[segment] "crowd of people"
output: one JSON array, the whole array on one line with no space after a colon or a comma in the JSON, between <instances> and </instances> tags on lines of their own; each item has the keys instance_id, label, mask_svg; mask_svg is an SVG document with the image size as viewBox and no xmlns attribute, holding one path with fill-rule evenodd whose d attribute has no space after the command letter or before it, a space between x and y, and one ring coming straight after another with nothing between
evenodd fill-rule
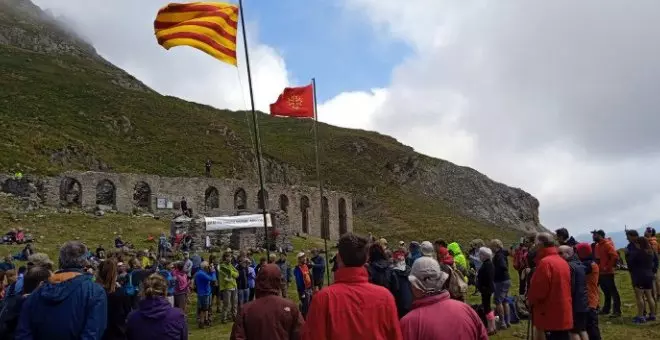
<instances>
[{"instance_id":1,"label":"crowd of people","mask_svg":"<svg viewBox=\"0 0 660 340\"><path fill-rule=\"evenodd\" d=\"M601 229L593 232L593 244L575 242L565 229L558 229L556 235L540 233L523 237L520 243L507 249L500 240L473 240L464 254L460 244L443 240L403 243L391 248L385 239L346 234L337 243L337 253L332 259L333 284L323 288L329 269L320 250L296 254L297 263L289 265L286 253L274 253L255 261L251 252L227 249L218 256L211 253L206 260L198 253L174 253L159 250L134 251L118 236L114 249L107 251L100 245L93 254L82 242L71 241L61 246L57 268L44 253L30 253L25 266L16 268L11 255L0 264L0 339L187 339L189 321L186 317L189 304L196 302L197 327L204 328L215 322L233 322L231 339L315 339L399 339L414 340L437 339L485 339L525 317L530 320L529 337L536 339L600 340L598 316L620 317L621 304L614 277L614 270L619 254ZM658 292L658 246L653 229L649 228L643 236L633 230L627 231L629 243L625 253L638 308L634 323L655 321ZM519 290L515 299L511 297L510 258L518 274ZM469 286L474 286L473 295L481 295L481 304L468 305ZM296 304L288 298L289 284L294 284L300 303ZM599 288L603 291L605 299L601 306Z\"/></svg>"}]
</instances>

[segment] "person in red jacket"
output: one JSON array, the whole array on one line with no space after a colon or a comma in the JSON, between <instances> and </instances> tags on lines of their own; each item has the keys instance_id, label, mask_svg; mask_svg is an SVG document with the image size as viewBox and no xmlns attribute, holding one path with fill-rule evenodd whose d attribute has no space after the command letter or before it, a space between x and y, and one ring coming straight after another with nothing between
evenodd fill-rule
<instances>
[{"instance_id":1,"label":"person in red jacket","mask_svg":"<svg viewBox=\"0 0 660 340\"><path fill-rule=\"evenodd\" d=\"M334 276L334 283L318 292L314 295L301 336L301 340L366 340L370 339L389 340L402 340L402 336L395 301L391 293L384 287L368 283L368 273L364 266L368 257L368 239L349 233L342 236L338 242L337 262L339 267Z\"/></svg>"},{"instance_id":2,"label":"person in red jacket","mask_svg":"<svg viewBox=\"0 0 660 340\"><path fill-rule=\"evenodd\" d=\"M612 301L613 300L614 307L611 317L615 318L621 316L621 303L620 296L615 283L615 269L619 256L612 241L605 238L605 232L602 230L592 230L593 240L596 244L594 249L595 259L599 267L599 284L604 296L604 304L600 314L605 315L610 314Z\"/></svg>"},{"instance_id":3,"label":"person in red jacket","mask_svg":"<svg viewBox=\"0 0 660 340\"><path fill-rule=\"evenodd\" d=\"M537 254L536 260L537 266L530 283L528 290L528 302L531 306L532 324L539 330L545 333L545 340L570 340L570 332L573 326L571 279L571 272L568 263L560 257L552 236L548 233L539 233L536 238Z\"/></svg>"}]
</instances>

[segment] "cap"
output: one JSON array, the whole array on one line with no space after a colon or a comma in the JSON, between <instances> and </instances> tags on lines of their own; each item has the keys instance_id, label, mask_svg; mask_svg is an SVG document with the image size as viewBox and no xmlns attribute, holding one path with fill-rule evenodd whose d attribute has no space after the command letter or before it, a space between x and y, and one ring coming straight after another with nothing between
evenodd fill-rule
<instances>
[{"instance_id":1,"label":"cap","mask_svg":"<svg viewBox=\"0 0 660 340\"><path fill-rule=\"evenodd\" d=\"M606 234L605 234L604 230L600 229L598 230L594 230L590 232L593 234L597 234L601 236L601 237L605 237Z\"/></svg>"},{"instance_id":2,"label":"cap","mask_svg":"<svg viewBox=\"0 0 660 340\"><path fill-rule=\"evenodd\" d=\"M297 254L297 258L305 257L305 253L304 252L300 252Z\"/></svg>"},{"instance_id":3,"label":"cap","mask_svg":"<svg viewBox=\"0 0 660 340\"><path fill-rule=\"evenodd\" d=\"M445 282L449 277L449 275L441 270L440 266L435 259L428 257L423 257L416 260L412 266L410 274L408 278L413 288L424 292L425 294L441 291Z\"/></svg>"},{"instance_id":4,"label":"cap","mask_svg":"<svg viewBox=\"0 0 660 340\"><path fill-rule=\"evenodd\" d=\"M399 240L399 246L404 246L405 244L405 242L401 240L400 242Z\"/></svg>"},{"instance_id":5,"label":"cap","mask_svg":"<svg viewBox=\"0 0 660 340\"><path fill-rule=\"evenodd\" d=\"M387 240L385 238L381 238L379 241L379 243L383 246L388 244Z\"/></svg>"},{"instance_id":6,"label":"cap","mask_svg":"<svg viewBox=\"0 0 660 340\"><path fill-rule=\"evenodd\" d=\"M428 241L423 241L421 245L421 251L424 256L433 256L434 252L434 249L432 244Z\"/></svg>"},{"instance_id":7,"label":"cap","mask_svg":"<svg viewBox=\"0 0 660 340\"><path fill-rule=\"evenodd\" d=\"M405 253L406 252L398 250L400 251L395 251L392 256L392 257L395 261L399 261L405 259Z\"/></svg>"}]
</instances>

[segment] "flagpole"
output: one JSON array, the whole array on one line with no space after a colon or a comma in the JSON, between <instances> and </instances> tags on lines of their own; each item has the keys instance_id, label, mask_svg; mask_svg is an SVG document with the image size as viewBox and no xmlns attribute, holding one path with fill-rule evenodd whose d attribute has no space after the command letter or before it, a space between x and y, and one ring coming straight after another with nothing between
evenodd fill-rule
<instances>
[{"instance_id":1,"label":"flagpole","mask_svg":"<svg viewBox=\"0 0 660 340\"><path fill-rule=\"evenodd\" d=\"M264 177L262 163L262 154L257 115L255 109L254 97L248 49L248 45L245 26L245 11L241 0L239 0L240 18L242 31L248 79L251 109L255 139L256 156L261 194L259 198L261 204L264 223L264 243L266 247L266 252L267 258L269 258L270 252L268 231L267 210L266 200L265 198L266 194L264 182Z\"/></svg>"},{"instance_id":2,"label":"flagpole","mask_svg":"<svg viewBox=\"0 0 660 340\"><path fill-rule=\"evenodd\" d=\"M325 214L328 213L324 209L323 199L324 195L323 182L320 169L320 152L318 134L318 123L317 125L318 117L315 78L312 78L313 93L314 101L314 134L315 146L316 168L320 196L321 218L321 236L323 237L324 241L326 272L326 277L328 285L330 284L330 275L328 259L329 254L328 253L327 239L329 236L330 230L324 230L326 217Z\"/></svg>"}]
</instances>

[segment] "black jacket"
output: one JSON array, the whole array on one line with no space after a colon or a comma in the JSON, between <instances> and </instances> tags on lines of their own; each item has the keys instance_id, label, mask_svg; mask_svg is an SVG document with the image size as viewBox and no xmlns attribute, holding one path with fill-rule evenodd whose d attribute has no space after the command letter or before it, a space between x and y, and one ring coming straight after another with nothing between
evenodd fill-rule
<instances>
[{"instance_id":1,"label":"black jacket","mask_svg":"<svg viewBox=\"0 0 660 340\"><path fill-rule=\"evenodd\" d=\"M389 264L386 259L382 259L374 262L369 263L368 267L367 267L369 275L369 282L387 288L391 287L389 282L391 273L390 272Z\"/></svg>"},{"instance_id":2,"label":"black jacket","mask_svg":"<svg viewBox=\"0 0 660 340\"><path fill-rule=\"evenodd\" d=\"M391 269L390 285L389 289L395 299L398 315L400 319L402 318L410 311L413 299L412 292L412 288L408 278L411 268L406 266L405 270Z\"/></svg>"},{"instance_id":3,"label":"black jacket","mask_svg":"<svg viewBox=\"0 0 660 340\"><path fill-rule=\"evenodd\" d=\"M107 315L108 319L107 323L107 327L103 335L102 340L123 340L127 339L126 334L126 323L129 313L133 310L134 298L126 294L123 289L119 288L112 293L107 295L107 304L108 310Z\"/></svg>"},{"instance_id":4,"label":"black jacket","mask_svg":"<svg viewBox=\"0 0 660 340\"><path fill-rule=\"evenodd\" d=\"M23 303L27 298L19 294L8 297L2 302L2 306L0 309L0 340L13 340L20 316Z\"/></svg>"},{"instance_id":5,"label":"black jacket","mask_svg":"<svg viewBox=\"0 0 660 340\"><path fill-rule=\"evenodd\" d=\"M575 313L588 312L588 301L586 279L586 270L582 262L575 256L568 261L571 272L571 284L572 298L573 312Z\"/></svg>"},{"instance_id":6,"label":"black jacket","mask_svg":"<svg viewBox=\"0 0 660 340\"><path fill-rule=\"evenodd\" d=\"M494 294L494 281L495 269L493 264L491 260L485 260L482 264L477 274L477 288L482 295Z\"/></svg>"},{"instance_id":7,"label":"black jacket","mask_svg":"<svg viewBox=\"0 0 660 340\"><path fill-rule=\"evenodd\" d=\"M494 282L502 282L510 280L509 270L508 263L508 252L505 250L498 250L494 255L493 259L494 271L495 271L494 276Z\"/></svg>"}]
</instances>

